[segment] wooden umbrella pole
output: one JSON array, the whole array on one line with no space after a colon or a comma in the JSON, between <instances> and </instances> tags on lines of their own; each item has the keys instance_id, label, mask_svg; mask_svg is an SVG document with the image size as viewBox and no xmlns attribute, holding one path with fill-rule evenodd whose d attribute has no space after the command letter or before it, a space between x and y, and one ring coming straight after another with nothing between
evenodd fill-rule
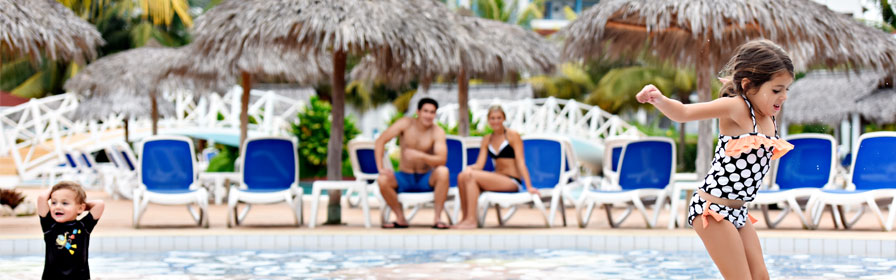
<instances>
[{"instance_id":1,"label":"wooden umbrella pole","mask_svg":"<svg viewBox=\"0 0 896 280\"><path fill-rule=\"evenodd\" d=\"M126 118L123 120L124 138L125 143L129 143L129 120L130 119Z\"/></svg>"},{"instance_id":2,"label":"wooden umbrella pole","mask_svg":"<svg viewBox=\"0 0 896 280\"><path fill-rule=\"evenodd\" d=\"M241 98L240 129L240 147L242 147L242 144L246 141L247 137L248 129L248 109L249 99L251 88L251 76L248 72L244 71L241 73L242 81L242 86L243 92Z\"/></svg>"},{"instance_id":3,"label":"wooden umbrella pole","mask_svg":"<svg viewBox=\"0 0 896 280\"><path fill-rule=\"evenodd\" d=\"M151 111L152 131L152 135L157 135L158 133L158 121L159 117L157 99L155 90L154 90L150 92L151 104Z\"/></svg>"},{"instance_id":4,"label":"wooden umbrella pole","mask_svg":"<svg viewBox=\"0 0 896 280\"><path fill-rule=\"evenodd\" d=\"M332 117L327 157L327 180L342 180L342 148L344 125L345 95L345 72L347 56L345 50L337 50L333 54L332 91L331 97L332 109L331 113ZM329 190L328 214L326 224L341 224L341 208L340 203L341 195L341 191L337 190Z\"/></svg>"},{"instance_id":5,"label":"wooden umbrella pole","mask_svg":"<svg viewBox=\"0 0 896 280\"><path fill-rule=\"evenodd\" d=\"M458 135L464 137L469 136L470 124L469 118L468 99L468 88L469 80L465 73L466 67L462 66L460 69L457 79L458 85Z\"/></svg>"},{"instance_id":6,"label":"wooden umbrella pole","mask_svg":"<svg viewBox=\"0 0 896 280\"><path fill-rule=\"evenodd\" d=\"M702 120L698 122L698 139L697 152L695 166L695 172L699 179L703 177L709 169L712 156L712 128L713 120ZM710 101L712 97L711 86L712 72L710 62L707 56L709 52L709 40L704 40L703 46L697 49L696 58L696 73L699 102L706 102Z\"/></svg>"}]
</instances>

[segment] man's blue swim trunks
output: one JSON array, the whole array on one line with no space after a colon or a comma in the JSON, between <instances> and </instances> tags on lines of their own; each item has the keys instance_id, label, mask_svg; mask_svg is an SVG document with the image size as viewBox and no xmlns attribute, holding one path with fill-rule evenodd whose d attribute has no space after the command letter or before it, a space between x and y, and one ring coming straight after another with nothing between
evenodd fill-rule
<instances>
[{"instance_id":1,"label":"man's blue swim trunks","mask_svg":"<svg viewBox=\"0 0 896 280\"><path fill-rule=\"evenodd\" d=\"M398 186L397 193L411 192L430 192L434 190L429 183L432 170L425 173L409 173L398 171L394 173Z\"/></svg>"}]
</instances>

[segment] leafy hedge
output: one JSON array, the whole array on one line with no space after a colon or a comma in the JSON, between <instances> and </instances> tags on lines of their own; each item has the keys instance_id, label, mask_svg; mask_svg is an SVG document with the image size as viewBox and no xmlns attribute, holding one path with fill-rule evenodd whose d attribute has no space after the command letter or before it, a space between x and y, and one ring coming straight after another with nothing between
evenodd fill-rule
<instances>
[{"instance_id":1,"label":"leafy hedge","mask_svg":"<svg viewBox=\"0 0 896 280\"><path fill-rule=\"evenodd\" d=\"M328 102L320 100L317 96L313 96L309 102L309 106L302 112L298 113L299 125L293 124L293 134L297 136L299 140L299 151L300 178L325 177L327 173L327 148L330 135L331 121L331 106ZM343 151L342 156L342 172L343 176L353 176L351 165L348 159L347 143L360 133L355 125L353 120L347 116L344 125Z\"/></svg>"}]
</instances>

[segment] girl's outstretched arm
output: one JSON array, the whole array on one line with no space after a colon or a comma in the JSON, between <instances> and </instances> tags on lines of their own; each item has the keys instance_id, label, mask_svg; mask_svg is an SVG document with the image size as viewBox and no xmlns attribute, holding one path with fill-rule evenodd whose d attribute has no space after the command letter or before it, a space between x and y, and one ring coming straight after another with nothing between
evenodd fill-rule
<instances>
[{"instance_id":1,"label":"girl's outstretched arm","mask_svg":"<svg viewBox=\"0 0 896 280\"><path fill-rule=\"evenodd\" d=\"M740 113L744 108L743 101L732 98L721 98L708 102L689 104L685 105L678 101L666 97L653 85L647 85L636 95L636 99L642 103L648 103L652 104L671 120L678 122L687 122L691 121L715 118L725 118Z\"/></svg>"}]
</instances>

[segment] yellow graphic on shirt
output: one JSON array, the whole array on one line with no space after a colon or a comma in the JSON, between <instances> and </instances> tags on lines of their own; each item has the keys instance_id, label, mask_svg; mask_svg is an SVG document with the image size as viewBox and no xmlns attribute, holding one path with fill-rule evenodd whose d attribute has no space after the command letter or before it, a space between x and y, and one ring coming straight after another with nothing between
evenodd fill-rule
<instances>
[{"instance_id":1,"label":"yellow graphic on shirt","mask_svg":"<svg viewBox=\"0 0 896 280\"><path fill-rule=\"evenodd\" d=\"M75 236L81 232L77 229L76 229L70 234L67 232L63 234L58 235L56 239L57 249L63 249L67 250L72 255L75 253L74 249L77 249L77 245L74 242Z\"/></svg>"}]
</instances>

